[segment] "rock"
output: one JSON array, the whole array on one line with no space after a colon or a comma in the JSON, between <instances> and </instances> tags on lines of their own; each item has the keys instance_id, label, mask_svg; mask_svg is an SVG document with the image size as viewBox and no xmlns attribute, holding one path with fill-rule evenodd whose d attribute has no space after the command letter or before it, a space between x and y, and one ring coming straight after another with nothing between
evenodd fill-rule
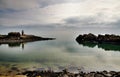
<instances>
[{"instance_id":1,"label":"rock","mask_svg":"<svg viewBox=\"0 0 120 77\"><path fill-rule=\"evenodd\" d=\"M64 74L63 77L70 77L66 74Z\"/></svg>"},{"instance_id":2,"label":"rock","mask_svg":"<svg viewBox=\"0 0 120 77\"><path fill-rule=\"evenodd\" d=\"M89 74L85 74L84 77L94 77L95 73L87 73Z\"/></svg>"},{"instance_id":3,"label":"rock","mask_svg":"<svg viewBox=\"0 0 120 77\"><path fill-rule=\"evenodd\" d=\"M75 39L79 42L84 42L88 41L92 42L96 41L97 37L91 33L88 34L80 35Z\"/></svg>"},{"instance_id":4,"label":"rock","mask_svg":"<svg viewBox=\"0 0 120 77\"><path fill-rule=\"evenodd\" d=\"M65 68L65 70L61 72L53 72L52 70L52 72L48 70L49 71L27 71L22 73L21 75L28 77L120 77L120 72L111 71L109 72L106 71L96 72L85 73L81 71L82 72L76 73L72 73L68 72Z\"/></svg>"},{"instance_id":5,"label":"rock","mask_svg":"<svg viewBox=\"0 0 120 77\"><path fill-rule=\"evenodd\" d=\"M13 76L9 75L11 76L0 76L1 77L26 77L28 76L22 75L17 75Z\"/></svg>"},{"instance_id":6,"label":"rock","mask_svg":"<svg viewBox=\"0 0 120 77\"><path fill-rule=\"evenodd\" d=\"M109 74L113 76L114 75L117 73L114 71L110 71Z\"/></svg>"},{"instance_id":7,"label":"rock","mask_svg":"<svg viewBox=\"0 0 120 77\"><path fill-rule=\"evenodd\" d=\"M104 43L117 43L118 44L119 43L120 45L120 36L116 35L112 35L114 34L111 35L107 34L103 35L98 34L100 35L96 36L94 34L90 33L88 34L79 35L76 39L77 42L81 43L82 41L82 43L85 42L91 42Z\"/></svg>"},{"instance_id":8,"label":"rock","mask_svg":"<svg viewBox=\"0 0 120 77\"><path fill-rule=\"evenodd\" d=\"M104 75L97 73L93 76L96 77L106 77Z\"/></svg>"},{"instance_id":9,"label":"rock","mask_svg":"<svg viewBox=\"0 0 120 77\"><path fill-rule=\"evenodd\" d=\"M107 77L111 77L112 76L109 72L105 71L103 71L100 73Z\"/></svg>"},{"instance_id":10,"label":"rock","mask_svg":"<svg viewBox=\"0 0 120 77\"><path fill-rule=\"evenodd\" d=\"M15 71L19 71L20 70L16 67L11 67L11 70Z\"/></svg>"},{"instance_id":11,"label":"rock","mask_svg":"<svg viewBox=\"0 0 120 77\"><path fill-rule=\"evenodd\" d=\"M53 40L56 38L44 38L39 36L29 35L23 34L25 35L23 35L18 32L12 32L8 33L8 35L0 35L0 44L4 44L17 43L30 42L44 40Z\"/></svg>"},{"instance_id":12,"label":"rock","mask_svg":"<svg viewBox=\"0 0 120 77\"><path fill-rule=\"evenodd\" d=\"M24 75L15 75L17 76L13 76L16 77L28 77Z\"/></svg>"},{"instance_id":13,"label":"rock","mask_svg":"<svg viewBox=\"0 0 120 77\"><path fill-rule=\"evenodd\" d=\"M63 72L64 74L68 74L68 70L66 69L64 69Z\"/></svg>"},{"instance_id":14,"label":"rock","mask_svg":"<svg viewBox=\"0 0 120 77\"><path fill-rule=\"evenodd\" d=\"M120 77L120 72L117 72L117 73L112 76L114 77Z\"/></svg>"}]
</instances>

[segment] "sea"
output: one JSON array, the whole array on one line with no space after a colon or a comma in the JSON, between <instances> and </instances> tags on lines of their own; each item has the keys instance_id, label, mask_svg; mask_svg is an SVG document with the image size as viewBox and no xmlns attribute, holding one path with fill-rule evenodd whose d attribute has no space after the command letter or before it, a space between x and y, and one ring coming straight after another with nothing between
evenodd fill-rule
<instances>
[{"instance_id":1,"label":"sea","mask_svg":"<svg viewBox=\"0 0 120 77\"><path fill-rule=\"evenodd\" d=\"M56 38L55 40L38 41L12 45L10 44L1 44L0 47L0 71L7 70L11 69L12 67L16 67L21 70L49 70L60 71L64 69L68 69L68 70L73 72L78 71L86 71L84 72L93 71L101 71L105 70L110 71L120 71L120 45L101 44L99 45L89 43L87 44L80 44L76 42L76 37L78 37L80 33L81 34L85 34L92 33L96 35L101 34L114 34L119 35L120 33L119 28L106 28L108 27L103 28L99 28L77 27L79 28L71 27L43 27L35 26L37 27L31 26L29 27L4 27L0 28L0 34L6 34L6 35L10 32L20 32L24 29L24 33L27 34L39 36L43 37Z\"/></svg>"}]
</instances>

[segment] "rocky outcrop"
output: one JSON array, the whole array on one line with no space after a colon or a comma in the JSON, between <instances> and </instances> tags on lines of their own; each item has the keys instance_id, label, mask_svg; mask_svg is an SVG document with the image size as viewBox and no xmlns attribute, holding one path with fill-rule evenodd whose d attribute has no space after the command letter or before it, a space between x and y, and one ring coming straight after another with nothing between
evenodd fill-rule
<instances>
[{"instance_id":1,"label":"rocky outcrop","mask_svg":"<svg viewBox=\"0 0 120 77\"><path fill-rule=\"evenodd\" d=\"M118 71L108 71L110 72L103 70L105 71L92 71L94 72L90 71L92 72L87 72L79 71L75 73L76 72L72 73L74 72L70 72L66 69L62 70L64 71L55 72L52 70L43 70L39 71L41 70L37 70L29 71L30 70L26 71L19 71L19 69L15 67L13 67L11 72L10 70L8 73L9 74L5 74L7 76L4 76L4 74L1 73L0 72L0 77L116 77L120 77L120 72ZM13 72L14 72L17 71L16 74L13 74Z\"/></svg>"},{"instance_id":2,"label":"rocky outcrop","mask_svg":"<svg viewBox=\"0 0 120 77\"><path fill-rule=\"evenodd\" d=\"M25 35L22 35L18 32L12 32L8 33L8 35L0 35L0 44L6 44L13 43L17 43L30 42L44 40L53 40L56 38L45 38L37 36L24 34Z\"/></svg>"},{"instance_id":3,"label":"rocky outcrop","mask_svg":"<svg viewBox=\"0 0 120 77\"><path fill-rule=\"evenodd\" d=\"M103 35L99 35L97 36L91 33L90 33L88 34L79 35L76 39L77 42L80 43L90 42L95 43L99 43L97 44L104 43L116 44L120 44L120 36L119 35L115 35L111 34L112 35L107 34Z\"/></svg>"},{"instance_id":4,"label":"rocky outcrop","mask_svg":"<svg viewBox=\"0 0 120 77\"><path fill-rule=\"evenodd\" d=\"M64 70L61 72L54 72L49 70L47 71L26 71L19 75L24 75L28 77L119 77L120 76L120 72L111 71L109 72L105 71L97 72L99 71L95 72L88 72L90 73L83 72L75 73L71 73L66 70Z\"/></svg>"}]
</instances>

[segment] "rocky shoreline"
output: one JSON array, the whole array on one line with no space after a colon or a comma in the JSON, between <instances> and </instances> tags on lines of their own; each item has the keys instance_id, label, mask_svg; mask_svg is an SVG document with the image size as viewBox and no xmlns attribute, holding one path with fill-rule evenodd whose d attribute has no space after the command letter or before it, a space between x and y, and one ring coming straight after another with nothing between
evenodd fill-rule
<instances>
[{"instance_id":1,"label":"rocky shoreline","mask_svg":"<svg viewBox=\"0 0 120 77\"><path fill-rule=\"evenodd\" d=\"M35 41L48 40L53 40L56 38L45 38L38 36L33 35L21 34L18 32L12 32L8 33L8 35L0 35L0 44L4 44L15 43L20 43L31 42Z\"/></svg>"},{"instance_id":2,"label":"rocky shoreline","mask_svg":"<svg viewBox=\"0 0 120 77\"><path fill-rule=\"evenodd\" d=\"M100 44L104 43L111 44L120 44L120 36L119 35L109 34L102 35L100 34L97 36L91 33L87 34L79 35L76 39L77 42L79 43L83 43L90 42Z\"/></svg>"},{"instance_id":3,"label":"rocky shoreline","mask_svg":"<svg viewBox=\"0 0 120 77\"><path fill-rule=\"evenodd\" d=\"M26 35L24 36L19 39L0 39L0 44L15 43L17 43L30 42L43 40L54 40L56 38L45 38L32 35ZM25 37L25 38L24 39L24 37Z\"/></svg>"},{"instance_id":4,"label":"rocky shoreline","mask_svg":"<svg viewBox=\"0 0 120 77\"><path fill-rule=\"evenodd\" d=\"M66 70L68 69L66 69L60 72L55 72L51 70L45 71L27 71L20 73L19 73L13 77L120 77L120 72L112 71L108 71L110 72L106 71L102 71L98 72L99 71L93 72L84 72L80 71L77 73L71 73ZM10 76L0 76L1 77L12 77Z\"/></svg>"},{"instance_id":5,"label":"rocky shoreline","mask_svg":"<svg viewBox=\"0 0 120 77\"><path fill-rule=\"evenodd\" d=\"M76 73L72 73L68 72L66 69L61 72L45 71L40 71L42 72L38 71L28 71L21 73L24 75L28 77L38 77L36 76L41 77L120 77L120 72L111 71L109 72L105 71L99 72L91 72L87 73L80 71L82 72Z\"/></svg>"}]
</instances>

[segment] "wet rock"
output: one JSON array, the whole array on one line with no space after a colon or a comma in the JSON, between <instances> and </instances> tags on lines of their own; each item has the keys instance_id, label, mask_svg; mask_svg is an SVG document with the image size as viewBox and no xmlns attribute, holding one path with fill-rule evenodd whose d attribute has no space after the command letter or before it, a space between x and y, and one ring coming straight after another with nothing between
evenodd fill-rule
<instances>
[{"instance_id":1,"label":"wet rock","mask_svg":"<svg viewBox=\"0 0 120 77\"><path fill-rule=\"evenodd\" d=\"M95 75L95 73L93 72L86 74L83 76L88 77L94 77Z\"/></svg>"},{"instance_id":2,"label":"wet rock","mask_svg":"<svg viewBox=\"0 0 120 77\"><path fill-rule=\"evenodd\" d=\"M17 66L17 64L13 64L12 66Z\"/></svg>"},{"instance_id":3,"label":"wet rock","mask_svg":"<svg viewBox=\"0 0 120 77\"><path fill-rule=\"evenodd\" d=\"M116 74L116 72L115 71L111 71L108 73L112 76Z\"/></svg>"},{"instance_id":4,"label":"wet rock","mask_svg":"<svg viewBox=\"0 0 120 77\"><path fill-rule=\"evenodd\" d=\"M23 75L24 75L28 77L120 77L120 72L111 71L109 72L105 71L97 72L93 72L87 73L80 71L82 72L76 73L71 73L67 71L69 70L66 69L61 72L55 72L50 70L42 71L26 71L20 74Z\"/></svg>"},{"instance_id":5,"label":"wet rock","mask_svg":"<svg viewBox=\"0 0 120 77\"><path fill-rule=\"evenodd\" d=\"M99 73L97 73L93 76L96 77L105 77L105 76Z\"/></svg>"},{"instance_id":6,"label":"wet rock","mask_svg":"<svg viewBox=\"0 0 120 77\"><path fill-rule=\"evenodd\" d=\"M68 70L66 69L64 69L63 72L64 74L68 74Z\"/></svg>"},{"instance_id":7,"label":"wet rock","mask_svg":"<svg viewBox=\"0 0 120 77\"><path fill-rule=\"evenodd\" d=\"M120 72L117 72L117 73L112 76L114 77L120 77Z\"/></svg>"},{"instance_id":8,"label":"wet rock","mask_svg":"<svg viewBox=\"0 0 120 77\"><path fill-rule=\"evenodd\" d=\"M111 74L110 73L106 71L103 71L100 73L106 77L111 77L113 75Z\"/></svg>"},{"instance_id":9,"label":"wet rock","mask_svg":"<svg viewBox=\"0 0 120 77\"><path fill-rule=\"evenodd\" d=\"M70 77L66 74L64 74L63 77Z\"/></svg>"},{"instance_id":10,"label":"wet rock","mask_svg":"<svg viewBox=\"0 0 120 77\"><path fill-rule=\"evenodd\" d=\"M28 77L24 75L15 75L17 76L13 76L16 77Z\"/></svg>"},{"instance_id":11,"label":"wet rock","mask_svg":"<svg viewBox=\"0 0 120 77\"><path fill-rule=\"evenodd\" d=\"M11 65L9 64L1 64L2 66L9 67Z\"/></svg>"},{"instance_id":12,"label":"wet rock","mask_svg":"<svg viewBox=\"0 0 120 77\"><path fill-rule=\"evenodd\" d=\"M16 67L11 67L11 70L15 71L19 71L17 72L21 71Z\"/></svg>"}]
</instances>

